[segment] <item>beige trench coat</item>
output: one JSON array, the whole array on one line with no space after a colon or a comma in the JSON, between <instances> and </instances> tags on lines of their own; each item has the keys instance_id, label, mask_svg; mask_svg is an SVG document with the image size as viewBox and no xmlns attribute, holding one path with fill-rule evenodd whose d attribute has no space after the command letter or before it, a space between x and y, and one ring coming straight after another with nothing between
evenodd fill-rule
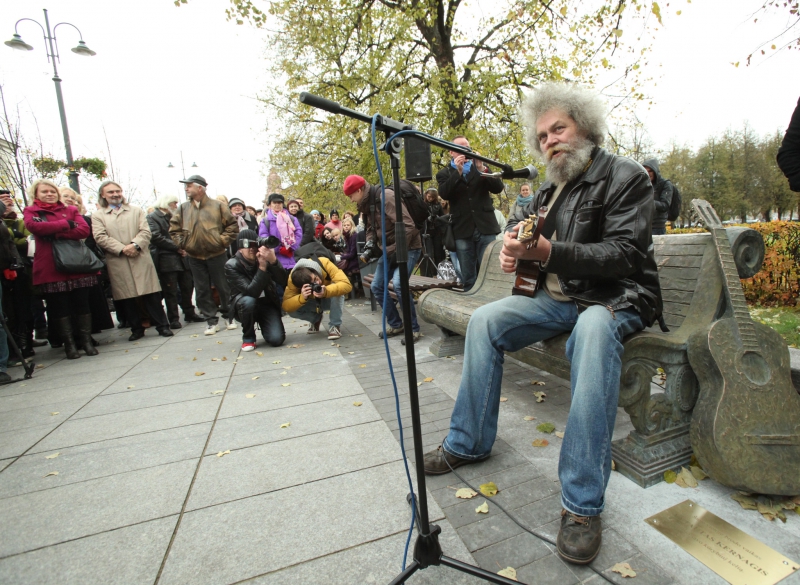
<instances>
[{"instance_id":1,"label":"beige trench coat","mask_svg":"<svg viewBox=\"0 0 800 585\"><path fill-rule=\"evenodd\" d=\"M113 211L111 207L99 208L92 216L93 235L98 246L106 252L106 262L114 299L119 300L137 297L150 293L162 291L149 249L151 236L145 212L137 206L123 204L117 212ZM122 254L123 247L131 243L137 243L141 250L137 257L129 257Z\"/></svg>"}]
</instances>

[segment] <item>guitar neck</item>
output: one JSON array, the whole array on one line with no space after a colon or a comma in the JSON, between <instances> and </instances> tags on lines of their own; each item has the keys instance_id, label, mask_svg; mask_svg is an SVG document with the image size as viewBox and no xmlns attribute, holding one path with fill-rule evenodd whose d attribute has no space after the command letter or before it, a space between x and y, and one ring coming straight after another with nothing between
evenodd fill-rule
<instances>
[{"instance_id":1,"label":"guitar neck","mask_svg":"<svg viewBox=\"0 0 800 585\"><path fill-rule=\"evenodd\" d=\"M727 293L739 333L742 345L745 350L760 353L760 348L751 316L745 300L741 284L726 229L720 227L710 228L720 260Z\"/></svg>"}]
</instances>

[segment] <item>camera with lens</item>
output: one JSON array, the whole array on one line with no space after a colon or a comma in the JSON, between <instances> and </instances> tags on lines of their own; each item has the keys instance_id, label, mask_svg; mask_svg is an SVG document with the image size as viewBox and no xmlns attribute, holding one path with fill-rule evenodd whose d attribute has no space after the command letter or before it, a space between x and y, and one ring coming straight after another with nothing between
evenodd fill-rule
<instances>
[{"instance_id":1,"label":"camera with lens","mask_svg":"<svg viewBox=\"0 0 800 585\"><path fill-rule=\"evenodd\" d=\"M322 293L323 286L321 284L317 283L311 283L310 285L312 293L319 294L317 293Z\"/></svg>"},{"instance_id":2,"label":"camera with lens","mask_svg":"<svg viewBox=\"0 0 800 585\"><path fill-rule=\"evenodd\" d=\"M274 236L267 237L259 237L256 239L248 239L246 238L241 240L240 248L244 249L245 248L257 249L263 246L272 249L279 247L281 244L280 239Z\"/></svg>"}]
</instances>

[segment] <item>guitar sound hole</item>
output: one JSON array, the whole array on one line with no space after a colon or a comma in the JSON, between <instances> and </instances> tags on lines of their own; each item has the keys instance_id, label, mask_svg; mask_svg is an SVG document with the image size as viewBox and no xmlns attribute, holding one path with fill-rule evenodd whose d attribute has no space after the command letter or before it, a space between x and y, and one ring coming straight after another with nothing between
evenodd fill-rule
<instances>
[{"instance_id":1,"label":"guitar sound hole","mask_svg":"<svg viewBox=\"0 0 800 585\"><path fill-rule=\"evenodd\" d=\"M753 383L757 385L763 385L767 383L772 375L768 364L759 354L751 352L745 352L741 358L741 372Z\"/></svg>"}]
</instances>

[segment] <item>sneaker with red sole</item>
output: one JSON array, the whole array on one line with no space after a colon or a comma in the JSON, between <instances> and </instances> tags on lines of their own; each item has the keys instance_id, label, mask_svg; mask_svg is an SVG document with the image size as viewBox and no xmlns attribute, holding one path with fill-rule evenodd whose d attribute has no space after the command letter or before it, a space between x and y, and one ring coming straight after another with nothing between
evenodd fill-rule
<instances>
[{"instance_id":1,"label":"sneaker with red sole","mask_svg":"<svg viewBox=\"0 0 800 585\"><path fill-rule=\"evenodd\" d=\"M244 352L249 352L255 350L257 346L255 342L243 342L242 345L241 350Z\"/></svg>"}]
</instances>

